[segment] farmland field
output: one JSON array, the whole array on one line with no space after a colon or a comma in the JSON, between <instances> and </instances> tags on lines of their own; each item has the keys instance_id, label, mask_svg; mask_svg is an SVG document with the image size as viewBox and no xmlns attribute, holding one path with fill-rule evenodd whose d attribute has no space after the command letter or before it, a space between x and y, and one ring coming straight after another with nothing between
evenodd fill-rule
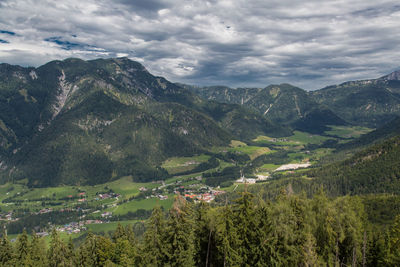
<instances>
[{"instance_id":1,"label":"farmland field","mask_svg":"<svg viewBox=\"0 0 400 267\"><path fill-rule=\"evenodd\" d=\"M331 130L324 132L330 135L338 136L339 137L348 139L349 138L355 138L359 137L363 134L365 134L373 130L373 129L365 127L357 126L350 126L352 127L346 126L328 126L332 129Z\"/></svg>"}]
</instances>

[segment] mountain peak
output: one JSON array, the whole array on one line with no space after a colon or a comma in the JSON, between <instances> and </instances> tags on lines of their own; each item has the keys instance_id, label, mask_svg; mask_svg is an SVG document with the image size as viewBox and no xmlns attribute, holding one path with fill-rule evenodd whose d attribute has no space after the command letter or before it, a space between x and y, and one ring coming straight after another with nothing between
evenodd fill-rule
<instances>
[{"instance_id":1,"label":"mountain peak","mask_svg":"<svg viewBox=\"0 0 400 267\"><path fill-rule=\"evenodd\" d=\"M385 80L398 80L396 81L400 80L400 70L396 70L398 71L395 71L387 75L380 78L380 79Z\"/></svg>"}]
</instances>

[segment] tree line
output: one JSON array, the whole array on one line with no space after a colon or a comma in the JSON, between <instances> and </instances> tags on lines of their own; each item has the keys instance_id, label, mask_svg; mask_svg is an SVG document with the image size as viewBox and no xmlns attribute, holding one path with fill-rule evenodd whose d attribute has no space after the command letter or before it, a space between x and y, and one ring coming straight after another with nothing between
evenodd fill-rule
<instances>
[{"instance_id":1,"label":"tree line","mask_svg":"<svg viewBox=\"0 0 400 267\"><path fill-rule=\"evenodd\" d=\"M183 197L178 196L170 210L164 213L160 207L155 207L146 225L146 230L142 236L135 236L132 227L118 225L115 231L111 234L103 236L89 233L81 244L75 246L72 241L63 242L55 228L51 234L51 241L47 246L45 240L34 233L30 238L25 230L12 244L4 233L0 241L0 266L180 266L400 266L400 215L397 216L391 225L384 229L374 227L368 220L362 201L357 197L342 197L331 200L321 191L309 199L304 195L296 195L287 190L283 190L274 201L265 201L248 192L243 192L232 202L227 202L221 206L214 206L204 202L198 203L187 202Z\"/></svg>"}]
</instances>

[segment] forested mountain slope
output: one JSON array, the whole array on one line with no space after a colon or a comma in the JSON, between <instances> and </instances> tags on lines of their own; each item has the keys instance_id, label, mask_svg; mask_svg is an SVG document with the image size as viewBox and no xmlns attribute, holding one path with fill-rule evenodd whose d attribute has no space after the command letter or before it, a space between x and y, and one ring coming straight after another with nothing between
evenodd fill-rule
<instances>
[{"instance_id":1,"label":"forested mountain slope","mask_svg":"<svg viewBox=\"0 0 400 267\"><path fill-rule=\"evenodd\" d=\"M328 129L327 125L344 125L347 123L335 114L325 106L319 104L311 98L305 90L295 87L289 84L282 84L278 85L271 85L265 88L239 88L235 89L221 86L207 87L200 88L186 85L185 87L192 90L204 99L213 100L225 103L235 103L252 109L257 112L262 116L272 121L282 125L286 125L298 130L307 131L313 133L321 133Z\"/></svg>"},{"instance_id":2,"label":"forested mountain slope","mask_svg":"<svg viewBox=\"0 0 400 267\"><path fill-rule=\"evenodd\" d=\"M398 71L386 76L376 79L357 81L346 82L342 84L331 86L311 92L312 97L318 102L327 106L340 117L353 124L374 127L380 126L390 121L400 114L400 82L398 78Z\"/></svg>"},{"instance_id":3,"label":"forested mountain slope","mask_svg":"<svg viewBox=\"0 0 400 267\"><path fill-rule=\"evenodd\" d=\"M383 143L375 145L358 153L349 159L341 162L328 165L310 172L307 174L315 183L323 184L327 191L337 195L379 193L400 193L400 166L399 162L400 156L400 135L388 140Z\"/></svg>"},{"instance_id":4,"label":"forested mountain slope","mask_svg":"<svg viewBox=\"0 0 400 267\"><path fill-rule=\"evenodd\" d=\"M1 112L2 126L3 174L3 179L19 179L28 178L30 185L38 186L64 184L100 183L124 175L132 174L138 180L162 178L166 174L161 170L154 167L168 156L193 154L207 147L229 143L230 134L222 129L210 118L189 107L195 105L199 101L195 95L159 77L155 77L146 71L142 65L124 58L117 59L86 61L72 59L51 62L35 70L6 66L12 69L5 75L14 79L1 87L4 102L11 103ZM25 125L24 119L29 122Z\"/></svg>"},{"instance_id":5,"label":"forested mountain slope","mask_svg":"<svg viewBox=\"0 0 400 267\"><path fill-rule=\"evenodd\" d=\"M284 176L278 176L279 179L273 180L269 183L261 185L263 191L269 198L275 196L283 186L298 193L305 192L310 196L319 191L322 186L329 196L357 195L387 193L399 194L400 190L400 166L399 162L400 156L400 135L381 143L379 143L357 153L348 159L328 164L306 171ZM254 190L259 190L256 186Z\"/></svg>"},{"instance_id":6,"label":"forested mountain slope","mask_svg":"<svg viewBox=\"0 0 400 267\"><path fill-rule=\"evenodd\" d=\"M376 129L349 142L339 146L337 149L341 151L344 150L353 150L363 148L367 147L366 146L385 141L385 140L400 134L400 117L396 117L395 119Z\"/></svg>"},{"instance_id":7,"label":"forested mountain slope","mask_svg":"<svg viewBox=\"0 0 400 267\"><path fill-rule=\"evenodd\" d=\"M169 156L193 155L213 146L226 145L233 138L253 138L260 134L278 135L291 133L286 128L278 126L251 111L237 105L223 105L203 100L193 93L162 78L153 76L140 64L125 58L85 61L78 59L71 59L50 62L38 68L25 68L4 64L0 65L0 158L1 177L3 181L16 180L27 178L31 186L42 186L64 184L88 184L100 183L126 175L133 175L134 179L140 181L163 178L168 174L157 166Z\"/></svg>"},{"instance_id":8,"label":"forested mountain slope","mask_svg":"<svg viewBox=\"0 0 400 267\"><path fill-rule=\"evenodd\" d=\"M308 92L288 84L272 85L265 88L231 88L223 86L199 87L185 85L184 87L189 89L205 99L214 100L221 102L238 104L252 108L267 118L279 123L284 123L300 130L306 130L310 132L321 133L325 130L327 125L342 125L347 123L375 128L383 125L400 115L400 70L377 79L344 82L339 85L333 85L317 90Z\"/></svg>"}]
</instances>

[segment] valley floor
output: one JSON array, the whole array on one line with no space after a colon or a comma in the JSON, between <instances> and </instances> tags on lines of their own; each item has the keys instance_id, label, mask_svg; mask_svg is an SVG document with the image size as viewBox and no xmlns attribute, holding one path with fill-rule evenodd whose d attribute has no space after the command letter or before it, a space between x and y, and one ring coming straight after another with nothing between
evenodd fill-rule
<instances>
[{"instance_id":1,"label":"valley floor","mask_svg":"<svg viewBox=\"0 0 400 267\"><path fill-rule=\"evenodd\" d=\"M266 136L259 136L250 142L234 141L227 147L213 147L209 152L191 157L177 157L166 160L162 165L171 175L170 179L143 183L135 183L130 175L108 183L92 186L64 186L45 188L29 188L22 182L13 184L9 183L0 186L0 223L6 225L10 236L21 233L23 229L35 232L46 237L54 226L61 233L63 238L77 238L89 230L93 232L108 232L115 228L118 221L127 224L141 224L150 216L152 209L156 206L161 206L165 211L170 208L176 195L184 196L188 201L203 201L210 202L226 193L243 191L245 184L250 186L254 184L267 183L284 175L302 171L313 166L332 151L330 144L346 142L371 129L356 127L333 127L326 135L317 135L295 131L294 135L283 138L274 138Z\"/></svg>"}]
</instances>

